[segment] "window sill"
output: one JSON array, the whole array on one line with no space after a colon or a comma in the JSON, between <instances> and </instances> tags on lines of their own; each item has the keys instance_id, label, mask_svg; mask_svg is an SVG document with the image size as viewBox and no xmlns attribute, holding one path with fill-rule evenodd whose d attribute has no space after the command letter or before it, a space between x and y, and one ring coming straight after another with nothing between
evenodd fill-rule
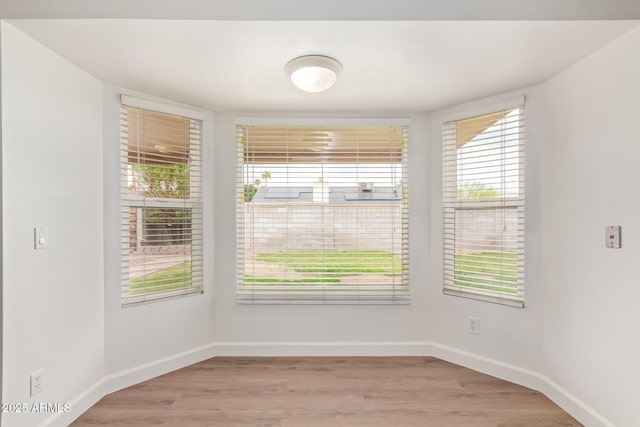
<instances>
[{"instance_id":1,"label":"window sill","mask_svg":"<svg viewBox=\"0 0 640 427\"><path fill-rule=\"evenodd\" d=\"M128 300L121 303L121 308L128 308L155 303L195 296L202 295L204 292L202 288L191 290L185 292L185 291L162 294L154 295L149 295L137 297L130 297L126 299Z\"/></svg>"},{"instance_id":2,"label":"window sill","mask_svg":"<svg viewBox=\"0 0 640 427\"><path fill-rule=\"evenodd\" d=\"M498 296L494 294L483 293L482 291L478 291L455 289L446 288L442 290L444 295L454 296L482 301L503 305L519 308L524 308L524 300L516 297Z\"/></svg>"},{"instance_id":3,"label":"window sill","mask_svg":"<svg viewBox=\"0 0 640 427\"><path fill-rule=\"evenodd\" d=\"M259 305L406 305L410 304L410 295L408 290L399 290L395 292L381 292L377 295L374 293L363 293L359 295L353 293L347 294L338 291L328 292L293 291L285 292L262 293L251 290L238 290L236 296L236 304Z\"/></svg>"}]
</instances>

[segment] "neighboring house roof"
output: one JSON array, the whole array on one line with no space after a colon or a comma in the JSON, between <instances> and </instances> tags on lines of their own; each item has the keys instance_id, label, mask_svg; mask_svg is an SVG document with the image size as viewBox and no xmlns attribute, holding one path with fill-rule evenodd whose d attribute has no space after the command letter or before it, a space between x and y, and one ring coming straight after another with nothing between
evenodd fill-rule
<instances>
[{"instance_id":1,"label":"neighboring house roof","mask_svg":"<svg viewBox=\"0 0 640 427\"><path fill-rule=\"evenodd\" d=\"M401 188L397 187L375 187L373 191L360 191L358 187L329 187L328 204L374 204L378 203L389 204L399 204L401 200ZM252 200L253 203L313 203L313 186L305 187L265 187L259 188Z\"/></svg>"}]
</instances>

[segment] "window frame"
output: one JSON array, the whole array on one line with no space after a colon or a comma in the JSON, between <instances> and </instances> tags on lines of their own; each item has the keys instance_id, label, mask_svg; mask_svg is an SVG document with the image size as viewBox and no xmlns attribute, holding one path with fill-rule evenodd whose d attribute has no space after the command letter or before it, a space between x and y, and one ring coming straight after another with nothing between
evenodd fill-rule
<instances>
[{"instance_id":1,"label":"window frame","mask_svg":"<svg viewBox=\"0 0 640 427\"><path fill-rule=\"evenodd\" d=\"M339 291L333 291L324 290L316 292L304 292L304 295L296 295L295 289L279 294L274 292L272 297L261 298L252 296L250 290L242 289L244 270L244 249L242 239L245 219L240 216L240 205L243 198L243 170L246 165L239 144L237 136L235 142L238 147L236 166L236 255L236 303L241 304L373 304L379 305L398 304L410 304L409 249L409 238L408 234L409 224L408 194L409 162L410 120L404 117L400 118L284 118L262 117L238 117L235 121L236 133L241 126L306 127L338 127L345 126L349 127L366 126L398 126L406 128L405 132L406 142L403 148L404 186L404 193L401 199L401 217L406 224L401 232L403 245L407 246L401 257L404 259L402 274L404 281L404 288L395 290L395 294L386 290L371 290L369 294L363 294L359 297L339 297Z\"/></svg>"},{"instance_id":2,"label":"window frame","mask_svg":"<svg viewBox=\"0 0 640 427\"><path fill-rule=\"evenodd\" d=\"M203 112L183 106L134 97L121 94L119 107L120 113L120 208L121 214L120 229L122 234L120 247L121 271L121 304L123 308L188 296L204 294L203 267L203 233L202 160L203 141L202 130L205 116ZM130 221L128 212L131 208L188 209L191 213L191 220L189 238L191 249L190 259L191 265L191 286L171 290L157 291L139 295L130 295L129 259L130 255L125 239L125 230L129 227ZM128 187L129 159L127 112L129 107L181 118L189 121L189 133L188 137L189 151L189 198L150 197L130 192Z\"/></svg>"},{"instance_id":3,"label":"window frame","mask_svg":"<svg viewBox=\"0 0 640 427\"><path fill-rule=\"evenodd\" d=\"M514 98L487 104L483 106L455 111L443 114L439 120L442 151L441 165L442 169L442 241L443 259L442 263L443 273L442 291L444 295L455 296L521 308L525 307L525 279L524 272L526 245L526 236L525 211L526 178L525 174L526 166L526 96L519 96ZM447 157L449 148L451 153L458 152L450 147L452 140L448 140L445 136L445 129L446 125L468 119L500 112L520 107L518 147L518 161L521 169L520 173L519 193L518 197L503 197L492 200L460 200L452 193L457 190L458 168L456 159L455 168L451 167L447 170L447 162L451 163L451 159ZM450 260L447 266L447 257L453 256L455 261L455 225L453 236L447 234L451 234L447 227L447 216L453 212L453 220L449 219L455 224L455 212L476 209L516 209L518 221L522 223L522 228L517 237L522 243L516 254L517 286L517 292L515 296L507 293L495 291L485 291L476 288L457 285L452 283L455 272L455 263ZM456 186L450 186L453 181Z\"/></svg>"}]
</instances>

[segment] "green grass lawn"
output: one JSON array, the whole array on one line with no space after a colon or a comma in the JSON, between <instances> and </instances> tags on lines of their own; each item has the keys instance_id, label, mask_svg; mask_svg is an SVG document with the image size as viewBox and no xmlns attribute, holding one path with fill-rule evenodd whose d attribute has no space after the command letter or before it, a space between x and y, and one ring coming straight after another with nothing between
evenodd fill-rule
<instances>
[{"instance_id":1,"label":"green grass lawn","mask_svg":"<svg viewBox=\"0 0 640 427\"><path fill-rule=\"evenodd\" d=\"M144 276L130 279L130 287L132 295L139 295L148 293L152 293L190 287L192 278L191 263L192 262L188 261L183 263L148 274Z\"/></svg>"},{"instance_id":2,"label":"green grass lawn","mask_svg":"<svg viewBox=\"0 0 640 427\"><path fill-rule=\"evenodd\" d=\"M293 270L298 273L309 274L308 278L290 280L276 278L257 278L250 276L245 277L245 284L267 284L296 283L307 284L340 283L340 277L368 273L389 276L400 276L402 271L402 263L400 257L384 251L342 251L340 252L329 252L321 253L317 252L301 253L264 253L256 255L256 261L281 264Z\"/></svg>"},{"instance_id":3,"label":"green grass lawn","mask_svg":"<svg viewBox=\"0 0 640 427\"><path fill-rule=\"evenodd\" d=\"M244 281L245 283L250 284L274 285L278 285L284 283L302 283L306 284L319 283L319 284L326 283L340 283L340 279L335 279L329 278L325 279L317 278L293 279L294 280L271 278L257 278L246 274Z\"/></svg>"},{"instance_id":4,"label":"green grass lawn","mask_svg":"<svg viewBox=\"0 0 640 427\"><path fill-rule=\"evenodd\" d=\"M455 256L455 263L454 284L458 286L462 286L480 289L490 290L516 294L517 290L517 258L515 253L491 252L485 252L474 254L459 254Z\"/></svg>"},{"instance_id":5,"label":"green grass lawn","mask_svg":"<svg viewBox=\"0 0 640 427\"><path fill-rule=\"evenodd\" d=\"M402 267L400 257L384 251L345 251L341 252L309 253L267 253L255 255L257 261L278 263L285 264L299 273L325 273L337 276L343 276L364 273L376 273L390 275L399 275Z\"/></svg>"}]
</instances>

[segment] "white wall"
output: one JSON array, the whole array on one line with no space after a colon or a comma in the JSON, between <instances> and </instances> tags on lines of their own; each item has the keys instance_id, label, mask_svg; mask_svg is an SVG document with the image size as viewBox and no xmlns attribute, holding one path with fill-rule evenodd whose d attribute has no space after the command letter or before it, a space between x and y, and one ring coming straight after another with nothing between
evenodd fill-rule
<instances>
[{"instance_id":1,"label":"white wall","mask_svg":"<svg viewBox=\"0 0 640 427\"><path fill-rule=\"evenodd\" d=\"M208 114L204 126L205 238L205 294L122 309L120 305L119 216L119 93L150 97L102 84L6 24L2 23L2 62L4 317L3 402L67 402L107 377L103 392L212 354L424 354L438 348L494 360L546 376L619 426L639 425L635 399L640 373L632 368L640 357L640 342L634 333L640 323L640 290L635 282L640 275L637 215L640 200L632 190L640 176L636 159L640 153L640 83L639 30L609 45L543 85L428 114L411 114L410 201L412 304L399 306L235 305L235 114ZM441 177L440 124L451 113L474 110L521 94L527 95L527 199L526 308L519 309L442 295ZM604 249L604 224L623 225L623 250ZM47 390L32 400L28 394L29 373L44 368ZM32 226L49 226L50 249L33 251ZM34 425L46 416L5 416L7 426ZM480 317L481 333L478 337L466 332L468 315Z\"/></svg>"},{"instance_id":2,"label":"white wall","mask_svg":"<svg viewBox=\"0 0 640 427\"><path fill-rule=\"evenodd\" d=\"M0 402L4 402L2 391L3 377L2 371L3 362L2 351L3 341L3 283L4 279L3 270L3 266L4 258L2 249L2 245L0 245ZM3 153L2 144L2 86L0 82L0 165L2 165L2 151ZM0 166L0 224L2 224L3 196L2 195L3 191L2 176L2 170ZM1 83L3 73L2 66L2 57L1 53L2 49L2 32L0 29L0 81ZM3 227L0 225L0 241L3 241L2 234L3 236ZM0 425L2 425L1 414L0 416Z\"/></svg>"},{"instance_id":3,"label":"white wall","mask_svg":"<svg viewBox=\"0 0 640 427\"><path fill-rule=\"evenodd\" d=\"M547 137L540 140L544 147L544 196L542 202L544 213L544 277L545 289L543 354L546 374L618 426L639 426L640 342L638 335L640 320L640 200L637 188L640 178L640 30L635 30L593 54L544 84ZM605 249L603 228L608 224L622 225L622 249Z\"/></svg>"},{"instance_id":4,"label":"white wall","mask_svg":"<svg viewBox=\"0 0 640 427\"><path fill-rule=\"evenodd\" d=\"M213 115L208 113L203 123L203 198L205 215L204 220L204 245L203 249L204 263L204 293L181 298L155 302L125 308L121 308L120 239L120 129L119 121L120 93L163 102L168 102L155 97L116 87L105 85L103 94L104 104L104 194L105 278L105 370L108 375L118 376L127 370L137 368L148 368L156 362L186 352L190 352L213 343L214 315L214 285L213 276L214 250L213 203L215 191L213 185ZM139 378L161 373L166 367L152 369ZM119 385L126 385L130 379L126 379ZM174 368L181 367L179 362Z\"/></svg>"},{"instance_id":5,"label":"white wall","mask_svg":"<svg viewBox=\"0 0 640 427\"><path fill-rule=\"evenodd\" d=\"M2 21L1 28L2 37L3 223L4 284L3 355L3 402L69 402L102 378L104 346L103 300L102 201L102 86L100 82ZM5 414L2 423L8 426L33 426L51 414ZM48 226L50 248L36 252L33 247L33 229L35 225ZM32 399L29 394L29 374L38 369L44 369L45 390Z\"/></svg>"},{"instance_id":6,"label":"white wall","mask_svg":"<svg viewBox=\"0 0 640 427\"><path fill-rule=\"evenodd\" d=\"M431 162L432 193L429 202L431 210L431 264L429 269L428 304L425 308L429 313L430 338L433 342L477 355L538 372L542 370L541 357L543 292L541 269L542 260L541 245L541 219L540 194L542 169L539 138L541 111L539 90L537 86L472 102L432 113L431 143L430 157L423 160ZM525 195L526 199L525 308L517 308L464 298L442 294L443 268L442 209L442 125L444 121L486 113L502 108L500 104L522 95L526 96L525 119ZM472 335L468 333L468 316L480 318L480 335Z\"/></svg>"},{"instance_id":7,"label":"white wall","mask_svg":"<svg viewBox=\"0 0 640 427\"><path fill-rule=\"evenodd\" d=\"M411 114L410 164L409 169L412 190L410 197L411 234L410 239L411 254L410 265L412 304L403 306L311 305L239 305L235 303L236 266L235 237L235 204L236 144L234 114L217 114L216 118L215 149L216 200L214 214L216 221L215 323L216 327L215 341L219 344L218 354L240 354L253 352L259 354L338 354L342 352L370 354L372 347L381 348L375 344L413 343L408 346L402 345L386 350L391 354L418 348L428 338L427 283L427 271L429 259L428 234L428 198L429 192L428 155L429 151L428 138L429 121L426 114ZM303 117L312 115L298 114Z\"/></svg>"}]
</instances>

